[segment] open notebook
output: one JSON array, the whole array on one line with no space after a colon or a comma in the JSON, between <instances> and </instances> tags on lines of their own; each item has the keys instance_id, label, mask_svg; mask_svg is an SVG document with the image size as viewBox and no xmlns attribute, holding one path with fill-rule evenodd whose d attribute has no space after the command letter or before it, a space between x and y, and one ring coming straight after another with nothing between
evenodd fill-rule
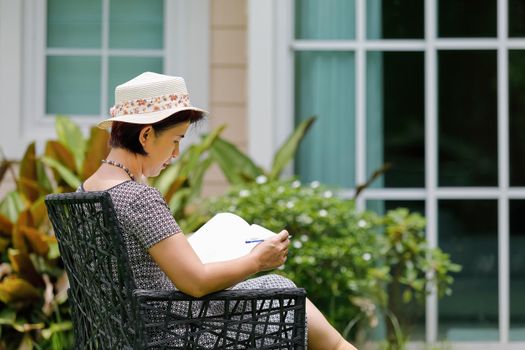
<instances>
[{"instance_id":1,"label":"open notebook","mask_svg":"<svg viewBox=\"0 0 525 350\"><path fill-rule=\"evenodd\" d=\"M248 224L244 219L237 215L230 213L220 213L217 214L189 237L188 241L195 251L203 263L222 261L234 259L247 254L262 240L266 239L277 234L261 226L254 224Z\"/></svg>"}]
</instances>

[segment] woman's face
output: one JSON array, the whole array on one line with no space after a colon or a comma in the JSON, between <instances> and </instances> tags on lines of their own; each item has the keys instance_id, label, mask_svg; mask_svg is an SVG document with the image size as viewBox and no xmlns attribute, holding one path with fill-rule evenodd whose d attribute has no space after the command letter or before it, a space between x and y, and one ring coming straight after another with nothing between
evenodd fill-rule
<instances>
[{"instance_id":1,"label":"woman's face","mask_svg":"<svg viewBox=\"0 0 525 350\"><path fill-rule=\"evenodd\" d=\"M141 142L148 155L144 157L143 166L143 175L147 177L153 177L159 175L162 170L168 166L171 160L179 155L179 145L183 138L190 124L189 121L175 125L171 128L156 134L152 127L148 126L143 129L140 134Z\"/></svg>"}]
</instances>

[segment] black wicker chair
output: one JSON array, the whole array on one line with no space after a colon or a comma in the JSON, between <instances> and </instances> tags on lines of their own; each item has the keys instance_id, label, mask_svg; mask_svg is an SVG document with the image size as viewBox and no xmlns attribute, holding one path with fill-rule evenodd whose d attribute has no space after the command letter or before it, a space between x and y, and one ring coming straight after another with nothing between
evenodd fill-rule
<instances>
[{"instance_id":1,"label":"black wicker chair","mask_svg":"<svg viewBox=\"0 0 525 350\"><path fill-rule=\"evenodd\" d=\"M197 299L177 291L137 290L110 196L107 192L53 194L46 197L46 203L70 284L68 293L74 327L75 349L305 349L305 293L304 289L228 290L215 293Z\"/></svg>"}]
</instances>

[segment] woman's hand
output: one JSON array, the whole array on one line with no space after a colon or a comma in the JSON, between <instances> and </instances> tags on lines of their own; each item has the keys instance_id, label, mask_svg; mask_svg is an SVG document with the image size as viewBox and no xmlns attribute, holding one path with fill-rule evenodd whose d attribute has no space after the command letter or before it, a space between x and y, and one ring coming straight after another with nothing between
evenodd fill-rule
<instances>
[{"instance_id":1,"label":"woman's hand","mask_svg":"<svg viewBox=\"0 0 525 350\"><path fill-rule=\"evenodd\" d=\"M250 254L253 255L258 262L260 271L270 270L278 267L284 264L286 260L288 252L289 240L289 235L287 231L283 230L277 235L262 242L253 248Z\"/></svg>"}]
</instances>

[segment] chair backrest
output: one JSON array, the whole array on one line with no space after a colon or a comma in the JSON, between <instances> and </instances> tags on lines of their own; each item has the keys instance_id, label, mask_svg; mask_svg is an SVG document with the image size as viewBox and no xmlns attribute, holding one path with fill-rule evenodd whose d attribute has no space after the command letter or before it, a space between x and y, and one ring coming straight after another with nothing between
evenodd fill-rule
<instances>
[{"instance_id":1,"label":"chair backrest","mask_svg":"<svg viewBox=\"0 0 525 350\"><path fill-rule=\"evenodd\" d=\"M138 307L132 293L136 288L132 272L129 266L127 253L109 193L105 192L77 192L48 195L45 200L48 211L58 242L60 252L70 284L69 299L74 327L76 349L134 349L144 327L138 315Z\"/></svg>"}]
</instances>

